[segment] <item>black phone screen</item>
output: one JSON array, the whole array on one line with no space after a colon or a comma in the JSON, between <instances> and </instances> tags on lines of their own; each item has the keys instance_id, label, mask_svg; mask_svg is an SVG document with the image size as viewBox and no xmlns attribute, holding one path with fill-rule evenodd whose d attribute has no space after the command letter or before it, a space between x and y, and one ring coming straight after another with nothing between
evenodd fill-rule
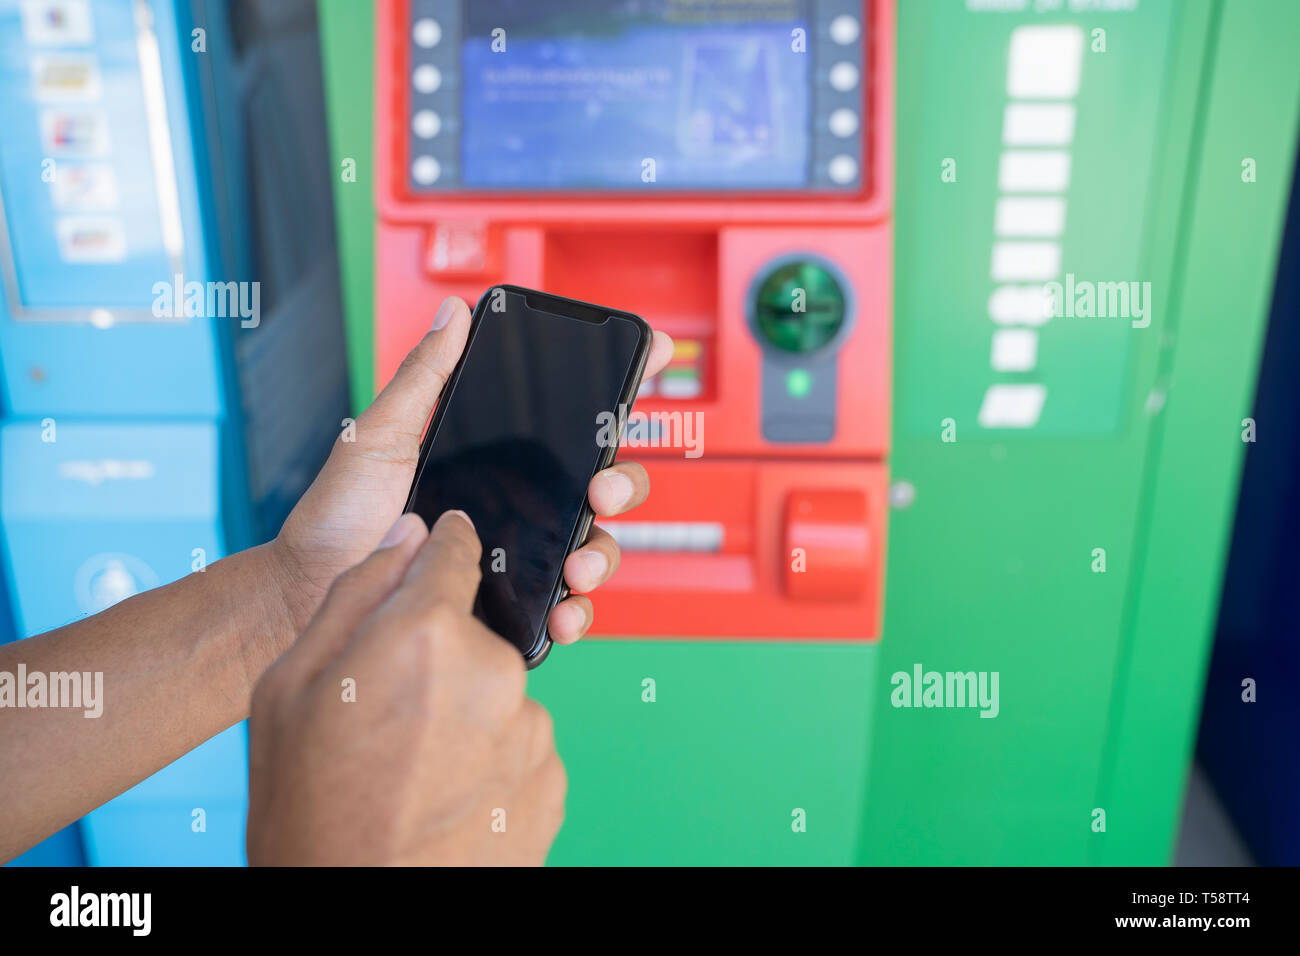
<instances>
[{"instance_id":1,"label":"black phone screen","mask_svg":"<svg viewBox=\"0 0 1300 956\"><path fill-rule=\"evenodd\" d=\"M608 422L623 411L619 406L642 347L645 325L630 316L589 311L584 319L548 310L569 301L494 287L480 300L459 372L449 382L425 439L426 450L409 506L430 525L447 509L460 509L471 517L483 545L482 576L474 613L497 633L514 643L527 658L539 652L545 641L545 624L574 532L585 513L587 486L619 432Z\"/></svg>"}]
</instances>

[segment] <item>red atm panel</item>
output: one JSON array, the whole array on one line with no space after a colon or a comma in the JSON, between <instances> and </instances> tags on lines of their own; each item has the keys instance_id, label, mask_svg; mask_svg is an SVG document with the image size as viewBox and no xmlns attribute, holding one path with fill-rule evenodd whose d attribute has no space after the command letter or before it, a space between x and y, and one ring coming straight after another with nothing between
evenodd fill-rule
<instances>
[{"instance_id":1,"label":"red atm panel","mask_svg":"<svg viewBox=\"0 0 1300 956\"><path fill-rule=\"evenodd\" d=\"M873 640L879 633L887 507L891 364L893 3L834 0L728 3L726 16L699 27L677 16L683 0L592 6L589 29L548 21L546 12L488 0L468 4L401 1L379 5L376 92L377 374L382 383L425 331L440 298L455 293L472 302L494 283L514 283L635 311L675 338L675 361L638 397L621 456L645 462L654 484L650 502L624 520L603 522L623 545L623 566L601 594L596 625L602 635ZM764 111L737 110L725 90L747 85ZM656 141L650 120L662 115L671 135ZM527 92L528 106L511 114L507 104ZM555 129L582 131L556 145Z\"/></svg>"}]
</instances>

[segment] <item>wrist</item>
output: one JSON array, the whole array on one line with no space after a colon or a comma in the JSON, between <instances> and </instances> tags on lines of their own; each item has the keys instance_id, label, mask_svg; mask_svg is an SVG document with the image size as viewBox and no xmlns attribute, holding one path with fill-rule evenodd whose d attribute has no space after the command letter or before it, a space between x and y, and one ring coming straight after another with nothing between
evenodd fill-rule
<instances>
[{"instance_id":1,"label":"wrist","mask_svg":"<svg viewBox=\"0 0 1300 956\"><path fill-rule=\"evenodd\" d=\"M297 569L297 565L288 549L276 539L245 552L252 559L261 614L265 624L254 633L254 645L250 651L250 675L254 684L263 670L291 646L313 615L317 602L310 597L308 583Z\"/></svg>"}]
</instances>

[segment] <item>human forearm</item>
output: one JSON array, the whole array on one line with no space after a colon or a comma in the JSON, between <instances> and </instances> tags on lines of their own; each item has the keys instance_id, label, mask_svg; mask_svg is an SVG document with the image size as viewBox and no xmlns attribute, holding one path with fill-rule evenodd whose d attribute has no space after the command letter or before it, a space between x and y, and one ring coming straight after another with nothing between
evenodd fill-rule
<instances>
[{"instance_id":1,"label":"human forearm","mask_svg":"<svg viewBox=\"0 0 1300 956\"><path fill-rule=\"evenodd\" d=\"M232 556L171 584L128 599L94 616L29 639L0 647L0 675L12 675L8 689L39 705L18 707L8 699L0 710L0 861L5 861L153 773L248 714L252 686L267 666L292 642L295 632L286 608L276 545L267 545ZM47 681L50 674L72 672L102 676L102 695L87 717L87 707L55 707L48 688L42 703L33 687L16 686L20 664L31 682Z\"/></svg>"}]
</instances>

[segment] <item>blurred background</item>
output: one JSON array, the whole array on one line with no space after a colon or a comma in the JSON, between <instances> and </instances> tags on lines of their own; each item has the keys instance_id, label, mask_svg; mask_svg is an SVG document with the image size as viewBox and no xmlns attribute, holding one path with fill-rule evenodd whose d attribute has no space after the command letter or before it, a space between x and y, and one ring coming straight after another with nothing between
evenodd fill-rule
<instances>
[{"instance_id":1,"label":"blurred background","mask_svg":"<svg viewBox=\"0 0 1300 956\"><path fill-rule=\"evenodd\" d=\"M1300 227L1294 178L1300 98L1300 5L1278 0L0 0L0 640L17 640L64 624L272 536L343 430L425 331L441 299L509 282L635 311L675 338L674 362L637 399L655 442L626 452L649 468L656 493L632 519L607 523L625 550L621 570L597 601L596 635L530 674L530 692L551 710L571 783L567 818L550 860L557 864L1300 864L1300 652L1298 298ZM19 865L243 865L247 729L237 725L21 857Z\"/></svg>"}]
</instances>

